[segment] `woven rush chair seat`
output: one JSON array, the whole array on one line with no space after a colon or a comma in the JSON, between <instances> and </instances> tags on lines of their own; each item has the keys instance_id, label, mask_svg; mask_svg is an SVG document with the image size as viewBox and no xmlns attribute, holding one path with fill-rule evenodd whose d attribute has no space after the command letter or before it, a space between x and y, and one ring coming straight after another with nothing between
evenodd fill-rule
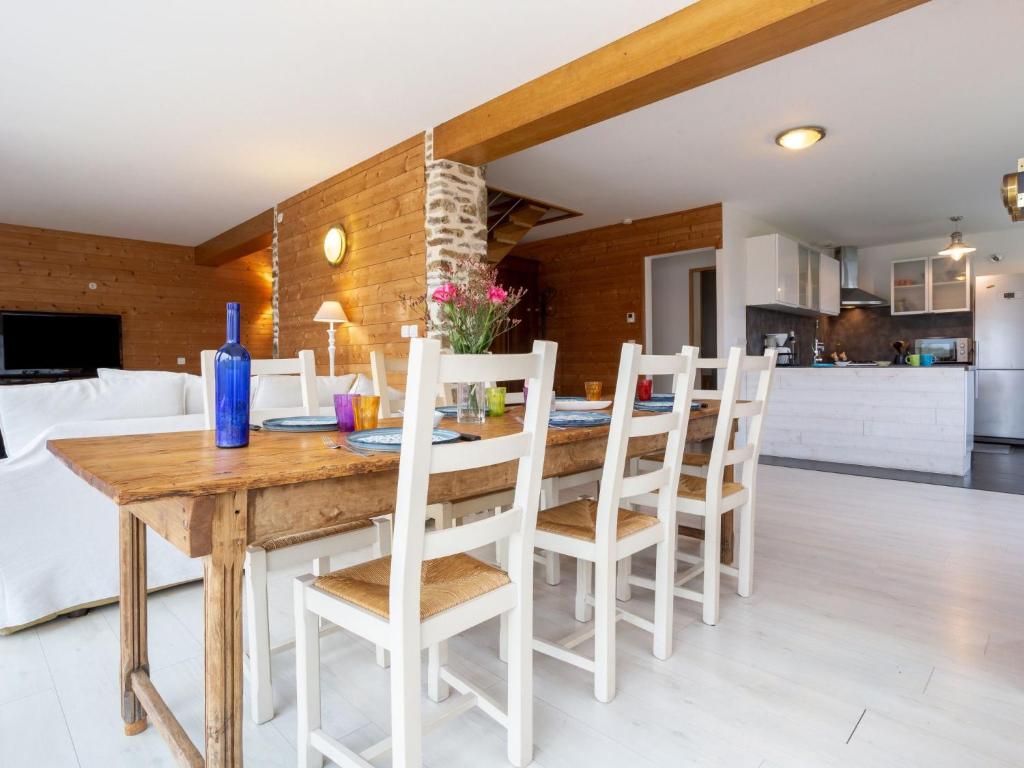
<instances>
[{"instance_id":1,"label":"woven rush chair seat","mask_svg":"<svg viewBox=\"0 0 1024 768\"><path fill-rule=\"evenodd\" d=\"M707 489L707 482L706 478L686 475L681 475L678 490L678 495L683 498L701 501L705 500ZM744 490L744 486L739 483L727 481L722 483L722 498L725 498Z\"/></svg>"},{"instance_id":2,"label":"woven rush chair seat","mask_svg":"<svg viewBox=\"0 0 1024 768\"><path fill-rule=\"evenodd\" d=\"M426 619L511 583L507 573L466 554L458 554L422 562L420 617ZM316 579L313 584L323 591L384 618L389 618L389 603L391 556L381 558L330 573Z\"/></svg>"},{"instance_id":3,"label":"woven rush chair seat","mask_svg":"<svg viewBox=\"0 0 1024 768\"><path fill-rule=\"evenodd\" d=\"M592 499L580 499L538 512L537 529L586 541L596 541L596 531L597 501ZM618 539L623 539L642 530L658 525L658 517L619 508L616 530Z\"/></svg>"},{"instance_id":4,"label":"woven rush chair seat","mask_svg":"<svg viewBox=\"0 0 1024 768\"><path fill-rule=\"evenodd\" d=\"M372 527L372 521L367 519L349 522L297 534L283 536L267 540L258 546L267 551L273 551L338 534Z\"/></svg>"},{"instance_id":5,"label":"woven rush chair seat","mask_svg":"<svg viewBox=\"0 0 1024 768\"><path fill-rule=\"evenodd\" d=\"M683 457L683 464L691 466L708 466L710 462L710 454L704 453L688 452L684 452ZM648 454L642 457L643 460L655 462L664 462L664 452L655 452L657 453Z\"/></svg>"}]
</instances>

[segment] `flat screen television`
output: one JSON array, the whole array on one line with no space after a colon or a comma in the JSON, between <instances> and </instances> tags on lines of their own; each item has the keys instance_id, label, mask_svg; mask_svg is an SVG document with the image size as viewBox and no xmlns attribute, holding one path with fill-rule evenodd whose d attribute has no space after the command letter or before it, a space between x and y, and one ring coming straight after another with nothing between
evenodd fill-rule
<instances>
[{"instance_id":1,"label":"flat screen television","mask_svg":"<svg viewBox=\"0 0 1024 768\"><path fill-rule=\"evenodd\" d=\"M57 375L80 376L95 375L96 368L122 368L122 318L116 315L12 311L0 310L0 375Z\"/></svg>"}]
</instances>

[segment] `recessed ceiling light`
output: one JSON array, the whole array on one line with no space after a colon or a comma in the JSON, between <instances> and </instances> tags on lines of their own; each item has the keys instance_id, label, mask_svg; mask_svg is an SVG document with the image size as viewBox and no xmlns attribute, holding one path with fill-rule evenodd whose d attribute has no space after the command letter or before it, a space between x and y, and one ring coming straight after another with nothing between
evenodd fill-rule
<instances>
[{"instance_id":1,"label":"recessed ceiling light","mask_svg":"<svg viewBox=\"0 0 1024 768\"><path fill-rule=\"evenodd\" d=\"M785 130L776 136L775 143L784 148L791 150L802 150L815 144L824 138L826 134L825 128L818 126L803 126Z\"/></svg>"}]
</instances>

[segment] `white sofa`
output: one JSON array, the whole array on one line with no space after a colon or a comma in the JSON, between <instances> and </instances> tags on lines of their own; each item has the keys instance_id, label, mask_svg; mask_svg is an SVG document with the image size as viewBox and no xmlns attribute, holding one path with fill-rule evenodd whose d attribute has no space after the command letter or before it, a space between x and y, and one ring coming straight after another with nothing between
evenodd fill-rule
<instances>
[{"instance_id":1,"label":"white sofa","mask_svg":"<svg viewBox=\"0 0 1024 768\"><path fill-rule=\"evenodd\" d=\"M115 600L118 592L117 561L117 509L112 502L62 465L46 448L46 441L55 438L142 434L204 429L201 379L194 375L170 372L102 370L98 378L48 384L0 386L0 427L8 457L0 460L0 635L70 611ZM201 562L187 558L158 537L150 533L148 556L149 586L154 589L201 577ZM252 389L253 421L260 422L260 412L300 407L302 399L297 376L263 376L254 378ZM372 381L361 373L334 377L318 377L318 397L323 413L333 413L333 394L346 392L372 394Z\"/></svg>"}]
</instances>

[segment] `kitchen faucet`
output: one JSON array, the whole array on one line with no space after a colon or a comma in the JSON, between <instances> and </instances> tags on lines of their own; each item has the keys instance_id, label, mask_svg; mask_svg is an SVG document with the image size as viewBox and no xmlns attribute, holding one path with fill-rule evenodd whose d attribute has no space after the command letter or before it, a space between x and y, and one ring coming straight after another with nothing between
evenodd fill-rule
<instances>
[{"instance_id":1,"label":"kitchen faucet","mask_svg":"<svg viewBox=\"0 0 1024 768\"><path fill-rule=\"evenodd\" d=\"M813 352L813 363L821 363L823 354L825 350L825 344L818 339L819 325L819 321L815 320L815 337L812 348Z\"/></svg>"}]
</instances>

